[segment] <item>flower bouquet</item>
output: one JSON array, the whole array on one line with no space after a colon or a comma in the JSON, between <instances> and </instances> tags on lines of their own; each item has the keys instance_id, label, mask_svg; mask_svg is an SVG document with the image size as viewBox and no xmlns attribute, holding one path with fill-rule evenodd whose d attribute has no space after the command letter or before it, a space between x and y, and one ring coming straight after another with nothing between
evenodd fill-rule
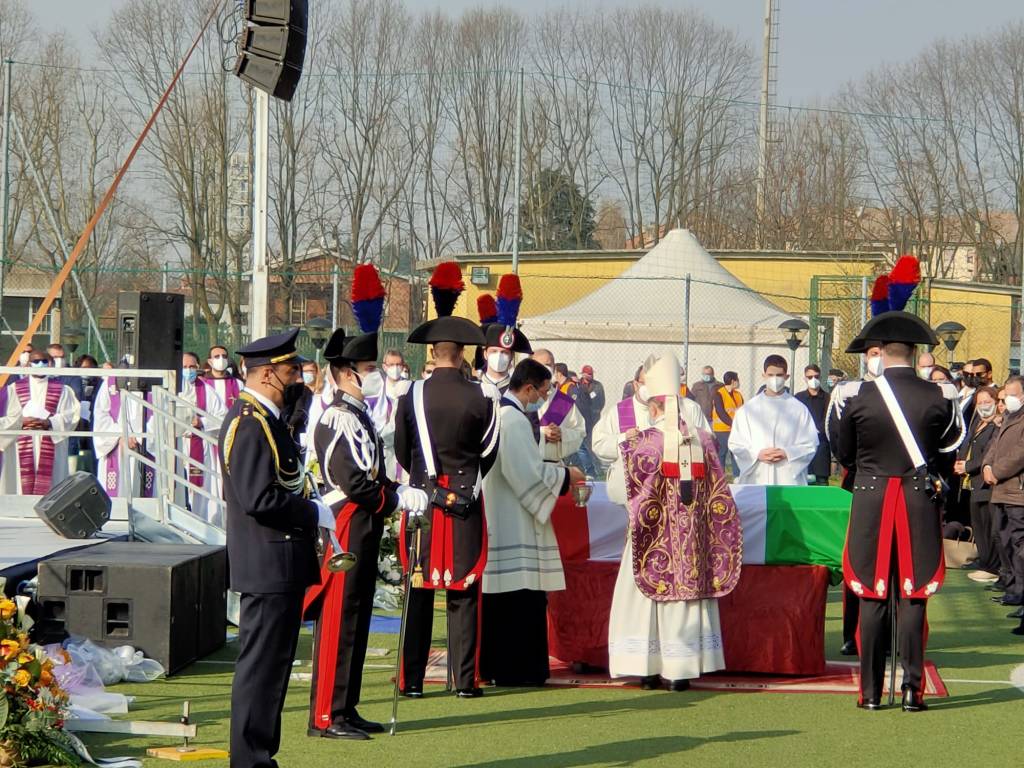
<instances>
[{"instance_id":1,"label":"flower bouquet","mask_svg":"<svg viewBox=\"0 0 1024 768\"><path fill-rule=\"evenodd\" d=\"M386 521L383 533L378 562L378 581L374 601L375 607L386 610L394 610L400 607L402 596L402 571L397 552L398 541L400 536L401 514L396 513Z\"/></svg>"},{"instance_id":2,"label":"flower bouquet","mask_svg":"<svg viewBox=\"0 0 1024 768\"><path fill-rule=\"evenodd\" d=\"M11 600L0 597L0 683L3 687L3 695L0 699L0 768L18 768L31 765L78 766L82 763L63 727L69 697L58 683L53 673L54 661L37 645L30 643L27 633L21 629L17 604Z\"/></svg>"}]
</instances>

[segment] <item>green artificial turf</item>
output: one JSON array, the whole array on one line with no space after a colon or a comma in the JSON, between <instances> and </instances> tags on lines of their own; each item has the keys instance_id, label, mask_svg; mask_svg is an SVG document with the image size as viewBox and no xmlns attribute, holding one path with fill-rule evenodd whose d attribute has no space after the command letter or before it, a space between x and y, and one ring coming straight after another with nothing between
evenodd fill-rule
<instances>
[{"instance_id":1,"label":"green artificial turf","mask_svg":"<svg viewBox=\"0 0 1024 768\"><path fill-rule=\"evenodd\" d=\"M1009 610L988 600L991 594L956 571L929 607L931 630L929 654L949 687L950 698L930 700L931 712L908 715L895 708L873 714L856 709L853 695L642 691L638 689L487 689L484 699L458 700L431 685L422 701L401 700L399 735L381 735L368 742L341 742L306 737L309 682L292 682L284 715L280 765L314 768L350 765L413 768L423 766L563 768L569 766L845 766L922 765L927 766L1020 765L1024 715L1024 694L1007 682L1014 667L1024 663L1024 639L1008 633L1017 623L1004 617ZM212 661L230 661L234 650L230 647L168 680L113 688L136 697L132 718L177 720L183 698L191 700L193 720L199 724L199 745L227 747L231 665ZM386 723L391 713L391 668L366 670L360 714ZM147 747L168 745L170 740L91 736L85 738L99 756L142 755ZM826 627L828 657L840 659L840 592L834 588L830 592ZM370 647L395 649L397 635L372 635ZM309 669L310 637L304 634L298 655ZM393 664L394 650L385 657L368 658L368 665ZM194 766L226 766L226 761L191 762ZM434 633L443 632L444 620L437 620ZM147 768L160 763L149 758Z\"/></svg>"}]
</instances>

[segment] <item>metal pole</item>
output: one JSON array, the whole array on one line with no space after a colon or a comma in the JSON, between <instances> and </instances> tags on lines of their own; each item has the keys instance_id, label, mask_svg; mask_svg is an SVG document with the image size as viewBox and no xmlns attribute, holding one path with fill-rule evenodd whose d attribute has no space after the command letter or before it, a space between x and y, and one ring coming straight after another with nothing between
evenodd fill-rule
<instances>
[{"instance_id":1,"label":"metal pole","mask_svg":"<svg viewBox=\"0 0 1024 768\"><path fill-rule=\"evenodd\" d=\"M256 339L267 335L268 316L269 274L267 264L268 157L269 129L269 94L255 89L254 167L253 200L253 250L252 283L250 291L250 339Z\"/></svg>"},{"instance_id":2,"label":"metal pole","mask_svg":"<svg viewBox=\"0 0 1024 768\"><path fill-rule=\"evenodd\" d=\"M1018 373L1024 373L1024 235L1020 235L1021 249L1021 287L1020 304L1019 308L1020 312L1020 334L1018 356ZM1019 205L1024 204L1023 200Z\"/></svg>"},{"instance_id":3,"label":"metal pole","mask_svg":"<svg viewBox=\"0 0 1024 768\"><path fill-rule=\"evenodd\" d=\"M861 286L862 293L861 300L861 329L867 324L868 308L868 277L862 277ZM866 360L861 354L859 364L859 378L863 380L866 370Z\"/></svg>"},{"instance_id":4,"label":"metal pole","mask_svg":"<svg viewBox=\"0 0 1024 768\"><path fill-rule=\"evenodd\" d=\"M2 316L2 307L6 261L8 257L7 249L9 222L9 194L10 176L9 172L10 150L11 89L13 61L9 58L4 61L6 66L3 96L3 161L2 184L0 184L0 195L2 195L2 230L0 230L0 316Z\"/></svg>"},{"instance_id":5,"label":"metal pole","mask_svg":"<svg viewBox=\"0 0 1024 768\"><path fill-rule=\"evenodd\" d=\"M517 109L514 137L515 153L514 176L515 201L512 224L513 235L512 252L512 272L518 274L519 262L520 216L520 208L522 200L522 135L524 112L524 72L521 68L519 75L517 87Z\"/></svg>"},{"instance_id":6,"label":"metal pole","mask_svg":"<svg viewBox=\"0 0 1024 768\"><path fill-rule=\"evenodd\" d=\"M334 328L340 327L338 312L339 302L340 274L337 262L332 265L332 312L331 317Z\"/></svg>"},{"instance_id":7,"label":"metal pole","mask_svg":"<svg viewBox=\"0 0 1024 768\"><path fill-rule=\"evenodd\" d=\"M685 277L684 298L683 348L683 354L682 369L688 373L688 362L690 339L691 292L691 274L687 273Z\"/></svg>"},{"instance_id":8,"label":"metal pole","mask_svg":"<svg viewBox=\"0 0 1024 768\"><path fill-rule=\"evenodd\" d=\"M15 132L29 170L39 194L46 215L62 254L65 264L70 258L70 254L52 208L46 189L43 185L35 164L32 160L19 123L14 116L9 115L9 124ZM109 359L109 355L87 298L77 270L72 270L71 276L87 317L88 323L95 331L102 355L105 359Z\"/></svg>"},{"instance_id":9,"label":"metal pole","mask_svg":"<svg viewBox=\"0 0 1024 768\"><path fill-rule=\"evenodd\" d=\"M168 268L166 264L165 264L162 271L162 292L167 294L168 288Z\"/></svg>"},{"instance_id":10,"label":"metal pole","mask_svg":"<svg viewBox=\"0 0 1024 768\"><path fill-rule=\"evenodd\" d=\"M756 226L757 248L763 247L764 239L763 235L766 201L768 150L769 109L771 44L773 0L765 0L762 74L759 125L759 143L756 195Z\"/></svg>"}]
</instances>

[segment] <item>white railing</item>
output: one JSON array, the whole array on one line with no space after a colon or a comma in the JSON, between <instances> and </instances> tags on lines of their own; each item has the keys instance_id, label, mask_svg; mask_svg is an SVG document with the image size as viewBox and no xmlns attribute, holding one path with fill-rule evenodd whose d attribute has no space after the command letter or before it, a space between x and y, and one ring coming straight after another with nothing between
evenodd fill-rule
<instances>
[{"instance_id":1,"label":"white railing","mask_svg":"<svg viewBox=\"0 0 1024 768\"><path fill-rule=\"evenodd\" d=\"M155 382L147 399L145 393L120 388L119 432L65 430L48 433L59 437L119 437L120 471L130 475L129 481L119 483L124 493L130 537L135 538L135 515L155 516L158 522L194 541L213 544L225 544L223 513L215 520L195 514L189 507L189 501L202 496L213 510L223 510L223 503L219 494L221 483L219 460L206 465L196 461L178 446L197 436L215 456L220 426L208 432L193 426L191 421L197 416L209 420L211 414L173 393L177 371L151 369L53 368L32 368L0 366L0 374L15 376L33 375L51 377L143 379ZM154 479L153 503L140 498L143 467L152 470ZM188 467L201 469L206 479L205 487L196 486L189 478ZM0 436L39 436L39 431L20 429L0 430ZM129 449L129 438L136 440L143 451Z\"/></svg>"}]
</instances>

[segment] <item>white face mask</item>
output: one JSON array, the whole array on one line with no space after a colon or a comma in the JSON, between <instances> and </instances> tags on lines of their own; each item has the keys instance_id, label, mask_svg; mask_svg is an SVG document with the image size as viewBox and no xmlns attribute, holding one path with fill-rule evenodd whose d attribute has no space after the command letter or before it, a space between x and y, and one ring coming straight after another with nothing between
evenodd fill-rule
<instances>
[{"instance_id":1,"label":"white face mask","mask_svg":"<svg viewBox=\"0 0 1024 768\"><path fill-rule=\"evenodd\" d=\"M53 357L52 360L54 368L64 368L64 357Z\"/></svg>"},{"instance_id":2,"label":"white face mask","mask_svg":"<svg viewBox=\"0 0 1024 768\"><path fill-rule=\"evenodd\" d=\"M213 371L224 372L228 367L228 360L224 357L215 357L210 360L210 365Z\"/></svg>"},{"instance_id":3,"label":"white face mask","mask_svg":"<svg viewBox=\"0 0 1024 768\"><path fill-rule=\"evenodd\" d=\"M918 373L921 379L926 380L930 380L931 373L935 369L931 366L926 366L918 369Z\"/></svg>"},{"instance_id":4,"label":"white face mask","mask_svg":"<svg viewBox=\"0 0 1024 768\"><path fill-rule=\"evenodd\" d=\"M766 380L766 385L767 389L775 393L781 393L785 387L785 377L776 375L777 376L769 376Z\"/></svg>"},{"instance_id":5,"label":"white face mask","mask_svg":"<svg viewBox=\"0 0 1024 768\"><path fill-rule=\"evenodd\" d=\"M1006 395L1005 400L1005 407L1007 412L1012 414L1019 411L1024 403L1019 396L1012 395Z\"/></svg>"},{"instance_id":6,"label":"white face mask","mask_svg":"<svg viewBox=\"0 0 1024 768\"><path fill-rule=\"evenodd\" d=\"M649 399L649 394L648 389L645 384L641 384L638 389L636 393L639 400L643 403L647 403Z\"/></svg>"},{"instance_id":7,"label":"white face mask","mask_svg":"<svg viewBox=\"0 0 1024 768\"><path fill-rule=\"evenodd\" d=\"M989 419L993 417L996 411L995 405L988 405L984 406L979 406L977 410L982 419Z\"/></svg>"},{"instance_id":8,"label":"white face mask","mask_svg":"<svg viewBox=\"0 0 1024 768\"><path fill-rule=\"evenodd\" d=\"M385 370L386 376L392 381L396 381L400 380L403 368L399 365L386 366Z\"/></svg>"},{"instance_id":9,"label":"white face mask","mask_svg":"<svg viewBox=\"0 0 1024 768\"><path fill-rule=\"evenodd\" d=\"M27 352L22 352L19 356L19 364L24 367L28 366L30 358L30 353L26 351Z\"/></svg>"},{"instance_id":10,"label":"white face mask","mask_svg":"<svg viewBox=\"0 0 1024 768\"><path fill-rule=\"evenodd\" d=\"M305 371L302 374L303 382L308 386L314 384L316 376L315 372Z\"/></svg>"},{"instance_id":11,"label":"white face mask","mask_svg":"<svg viewBox=\"0 0 1024 768\"><path fill-rule=\"evenodd\" d=\"M367 374L363 378L361 388L364 397L375 397L379 395L383 387L383 378L376 372Z\"/></svg>"},{"instance_id":12,"label":"white face mask","mask_svg":"<svg viewBox=\"0 0 1024 768\"><path fill-rule=\"evenodd\" d=\"M816 390L820 388L821 383L820 378L815 377L807 380L808 389Z\"/></svg>"},{"instance_id":13,"label":"white face mask","mask_svg":"<svg viewBox=\"0 0 1024 768\"><path fill-rule=\"evenodd\" d=\"M498 352L492 352L487 355L487 366L488 370L504 374L509 368L511 361L511 355L507 352L496 351Z\"/></svg>"},{"instance_id":14,"label":"white face mask","mask_svg":"<svg viewBox=\"0 0 1024 768\"><path fill-rule=\"evenodd\" d=\"M884 370L884 364L881 355L877 357L869 358L866 366L868 371L875 377L881 376Z\"/></svg>"},{"instance_id":15,"label":"white face mask","mask_svg":"<svg viewBox=\"0 0 1024 768\"><path fill-rule=\"evenodd\" d=\"M705 383L711 383L713 380L713 376L709 374L703 374L702 377L702 381Z\"/></svg>"}]
</instances>

